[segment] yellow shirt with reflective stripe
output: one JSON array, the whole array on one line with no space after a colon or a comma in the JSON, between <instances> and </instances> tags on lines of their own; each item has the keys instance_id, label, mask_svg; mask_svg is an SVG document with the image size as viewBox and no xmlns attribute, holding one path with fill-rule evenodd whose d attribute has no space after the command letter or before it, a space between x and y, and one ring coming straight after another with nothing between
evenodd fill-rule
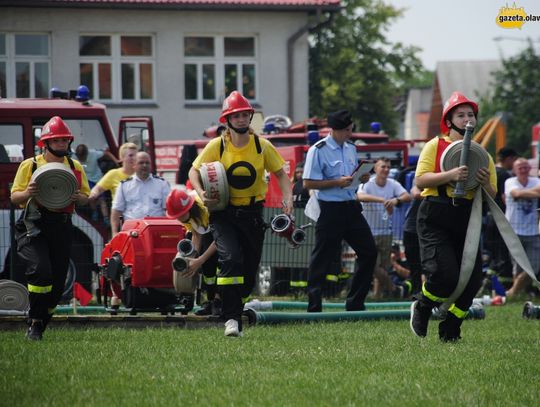
<instances>
[{"instance_id":1,"label":"yellow shirt with reflective stripe","mask_svg":"<svg viewBox=\"0 0 540 407\"><path fill-rule=\"evenodd\" d=\"M32 167L34 158L30 158L23 161L19 166L12 185L11 192L24 192L27 188L32 176ZM80 192L87 196L90 194L90 190L86 174L81 164L76 160L72 160L74 164L75 169L81 173L81 179ZM36 169L48 163L45 159L42 154L35 157L36 161ZM64 157L64 165L71 170L67 157ZM25 203L20 206L23 207L27 204Z\"/></svg>"},{"instance_id":2,"label":"yellow shirt with reflective stripe","mask_svg":"<svg viewBox=\"0 0 540 407\"><path fill-rule=\"evenodd\" d=\"M120 182L130 177L131 176L124 172L122 168L117 168L108 171L100 180L97 184L106 191L111 191L111 197L114 201L115 194L117 189Z\"/></svg>"},{"instance_id":3,"label":"yellow shirt with reflective stripe","mask_svg":"<svg viewBox=\"0 0 540 407\"><path fill-rule=\"evenodd\" d=\"M434 173L436 166L436 160L439 138L440 137L435 137L426 143L422 150L419 158L415 176L417 178L426 173ZM491 156L488 153L489 161L490 183L496 192L497 189L497 179L495 166ZM429 187L422 190L421 195L425 197L428 196L439 196L437 187ZM453 195L454 187L447 183L446 188L447 197L452 197ZM465 197L467 199L474 199L475 190L467 190ZM442 136L445 141L452 142L452 140L447 135Z\"/></svg>"},{"instance_id":4,"label":"yellow shirt with reflective stripe","mask_svg":"<svg viewBox=\"0 0 540 407\"><path fill-rule=\"evenodd\" d=\"M237 206L249 205L253 196L257 202L264 200L268 187L265 172L275 173L283 167L284 161L273 145L267 140L259 137L262 153L257 153L254 134L249 134L250 140L245 146L238 148L233 145L229 136L225 136L225 146L223 154L220 159L220 153L222 138L218 137L210 141L194 162L193 167L199 170L203 163L219 161L223 164L227 173L230 195L230 204Z\"/></svg>"}]
</instances>

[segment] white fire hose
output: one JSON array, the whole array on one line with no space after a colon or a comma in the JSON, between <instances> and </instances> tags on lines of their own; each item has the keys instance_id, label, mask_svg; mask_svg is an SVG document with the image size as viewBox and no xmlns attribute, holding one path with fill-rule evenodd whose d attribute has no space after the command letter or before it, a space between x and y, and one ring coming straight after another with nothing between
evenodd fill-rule
<instances>
[{"instance_id":1,"label":"white fire hose","mask_svg":"<svg viewBox=\"0 0 540 407\"><path fill-rule=\"evenodd\" d=\"M527 255L518 237L502 211L489 194L482 188L478 188L479 184L475 177L478 170L483 167L489 168L489 157L485 149L475 142L471 140L468 163L469 175L464 184L464 190L471 190L476 189L466 235L458 283L454 291L447 300L440 308L447 310L461 294L468 283L474 267L479 246L482 223L482 199L488 203L489 209L504 241L511 255L519 265L534 281L538 282ZM447 171L460 165L460 159L463 141L459 140L449 145L441 157L440 166L442 171Z\"/></svg>"},{"instance_id":2,"label":"white fire hose","mask_svg":"<svg viewBox=\"0 0 540 407\"><path fill-rule=\"evenodd\" d=\"M221 162L217 161L202 164L200 168L200 172L204 190L206 191L206 198L217 199L218 203L209 208L210 211L219 211L225 209L229 202L229 189L226 170Z\"/></svg>"},{"instance_id":3,"label":"white fire hose","mask_svg":"<svg viewBox=\"0 0 540 407\"><path fill-rule=\"evenodd\" d=\"M32 175L31 180L36 182L38 186L38 194L35 199L43 206L49 209L61 209L72 203L71 197L79 187L74 173L62 163L48 163L36 169Z\"/></svg>"},{"instance_id":4,"label":"white fire hose","mask_svg":"<svg viewBox=\"0 0 540 407\"><path fill-rule=\"evenodd\" d=\"M0 311L14 311L25 312L29 310L29 298L27 289L21 284L11 280L0 280Z\"/></svg>"}]
</instances>

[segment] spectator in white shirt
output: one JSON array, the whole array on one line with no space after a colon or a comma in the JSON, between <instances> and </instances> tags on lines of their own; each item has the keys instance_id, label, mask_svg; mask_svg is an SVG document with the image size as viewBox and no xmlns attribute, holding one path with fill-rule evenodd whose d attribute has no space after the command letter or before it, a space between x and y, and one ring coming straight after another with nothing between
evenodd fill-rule
<instances>
[{"instance_id":1,"label":"spectator in white shirt","mask_svg":"<svg viewBox=\"0 0 540 407\"><path fill-rule=\"evenodd\" d=\"M374 273L375 282L374 286L373 293L376 298L380 297L384 292L391 294L396 292L396 288L393 284L388 274L388 270L391 265L392 225L392 215L395 207L399 207L404 202L409 202L411 197L399 182L389 177L391 167L389 158L379 158L375 165L375 176L370 179L367 183L360 185L357 192L357 197L363 204L364 211L363 213L370 227L376 243L378 254L376 266ZM401 297L405 293L400 293Z\"/></svg>"},{"instance_id":2,"label":"spectator in white shirt","mask_svg":"<svg viewBox=\"0 0 540 407\"><path fill-rule=\"evenodd\" d=\"M113 236L117 234L121 228L120 221L120 217L122 214L125 220L132 219L141 219L145 217L165 217L166 199L170 191L170 186L168 182L162 178L151 174L151 163L150 156L145 152L140 152L136 154L135 174L131 177L121 182L116 192L113 202L111 216L111 226Z\"/></svg>"},{"instance_id":3,"label":"spectator in white shirt","mask_svg":"<svg viewBox=\"0 0 540 407\"><path fill-rule=\"evenodd\" d=\"M523 158L518 158L513 165L513 171L516 176L505 180L504 194L506 202L506 210L505 215L519 238L530 261L532 267L537 276L540 272L540 237L538 227L538 216L537 211L540 194L540 179L528 176L531 168L527 159ZM514 282L512 286L507 292L508 297L518 294L526 289L532 282L529 276L516 264Z\"/></svg>"}]
</instances>

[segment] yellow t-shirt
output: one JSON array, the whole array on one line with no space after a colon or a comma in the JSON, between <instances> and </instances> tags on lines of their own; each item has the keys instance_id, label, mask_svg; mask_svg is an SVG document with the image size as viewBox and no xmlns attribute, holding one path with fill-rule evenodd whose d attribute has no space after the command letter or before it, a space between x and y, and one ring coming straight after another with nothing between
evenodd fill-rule
<instances>
[{"instance_id":1,"label":"yellow t-shirt","mask_svg":"<svg viewBox=\"0 0 540 407\"><path fill-rule=\"evenodd\" d=\"M225 146L223 154L220 159L220 151L223 136L211 140L193 163L194 169L200 169L202 163L220 161L225 168L229 185L230 203L235 206L250 205L253 196L256 202L264 200L267 190L267 181L265 175L265 170L271 173L279 171L284 166L284 160L271 143L267 140L259 137L261 153L257 153L254 134L249 134L249 141L245 146L238 148L233 145L229 135L225 135Z\"/></svg>"},{"instance_id":2,"label":"yellow t-shirt","mask_svg":"<svg viewBox=\"0 0 540 407\"><path fill-rule=\"evenodd\" d=\"M115 194L118 186L120 182L130 177L131 176L124 172L122 168L117 168L109 171L101 178L97 184L106 191L111 191L111 197L114 201Z\"/></svg>"},{"instance_id":3,"label":"yellow t-shirt","mask_svg":"<svg viewBox=\"0 0 540 407\"><path fill-rule=\"evenodd\" d=\"M26 190L32 176L32 167L34 158L30 158L23 161L19 166L12 185L11 192L22 192ZM75 169L81 173L81 179L80 192L87 196L90 194L90 190L86 174L81 164L76 160L72 160L74 164ZM36 168L38 168L48 163L47 162L42 154L35 157L36 161ZM64 157L64 165L71 170L67 157ZM25 207L26 203L20 207Z\"/></svg>"},{"instance_id":4,"label":"yellow t-shirt","mask_svg":"<svg viewBox=\"0 0 540 407\"><path fill-rule=\"evenodd\" d=\"M419 158L415 176L417 178L426 173L435 172L436 166L436 160L439 138L440 137L435 137L426 143L422 150ZM489 160L490 183L494 190L497 190L497 179L495 166L491 156L488 154ZM425 197L428 196L439 196L437 187L429 187L422 190L421 195ZM453 185L447 184L446 187L446 192L448 197L452 197L454 189ZM467 190L465 197L467 199L474 199L475 190ZM450 142L452 141L447 135L443 136L444 140Z\"/></svg>"},{"instance_id":5,"label":"yellow t-shirt","mask_svg":"<svg viewBox=\"0 0 540 407\"><path fill-rule=\"evenodd\" d=\"M181 222L188 232L193 232L193 229L200 234L204 234L209 232L209 213L208 209L197 195L195 197L195 201L194 205L198 205L201 210L201 224L196 223L194 219L189 219L187 223Z\"/></svg>"}]
</instances>

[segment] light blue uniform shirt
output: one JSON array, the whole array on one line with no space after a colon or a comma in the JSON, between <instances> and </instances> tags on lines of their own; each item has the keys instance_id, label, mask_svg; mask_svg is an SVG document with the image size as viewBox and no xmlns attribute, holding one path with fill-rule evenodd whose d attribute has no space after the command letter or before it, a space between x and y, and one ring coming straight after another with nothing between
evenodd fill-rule
<instances>
[{"instance_id":1,"label":"light blue uniform shirt","mask_svg":"<svg viewBox=\"0 0 540 407\"><path fill-rule=\"evenodd\" d=\"M340 147L330 134L322 140L311 147L308 151L304 167L303 178L311 180L327 180L338 179L344 176L351 176L358 163L356 148L353 144L346 142ZM347 188L334 187L320 190L315 192L317 199L324 201L343 201L356 200L355 186ZM321 142L325 145L320 146Z\"/></svg>"},{"instance_id":2,"label":"light blue uniform shirt","mask_svg":"<svg viewBox=\"0 0 540 407\"><path fill-rule=\"evenodd\" d=\"M121 182L117 189L116 194L113 201L112 208L117 210L123 213L124 219L141 219L148 216L155 217L161 217L165 216L166 199L170 191L170 186L167 181L161 178L151 175L144 181L139 178L135 174L130 178Z\"/></svg>"}]
</instances>

